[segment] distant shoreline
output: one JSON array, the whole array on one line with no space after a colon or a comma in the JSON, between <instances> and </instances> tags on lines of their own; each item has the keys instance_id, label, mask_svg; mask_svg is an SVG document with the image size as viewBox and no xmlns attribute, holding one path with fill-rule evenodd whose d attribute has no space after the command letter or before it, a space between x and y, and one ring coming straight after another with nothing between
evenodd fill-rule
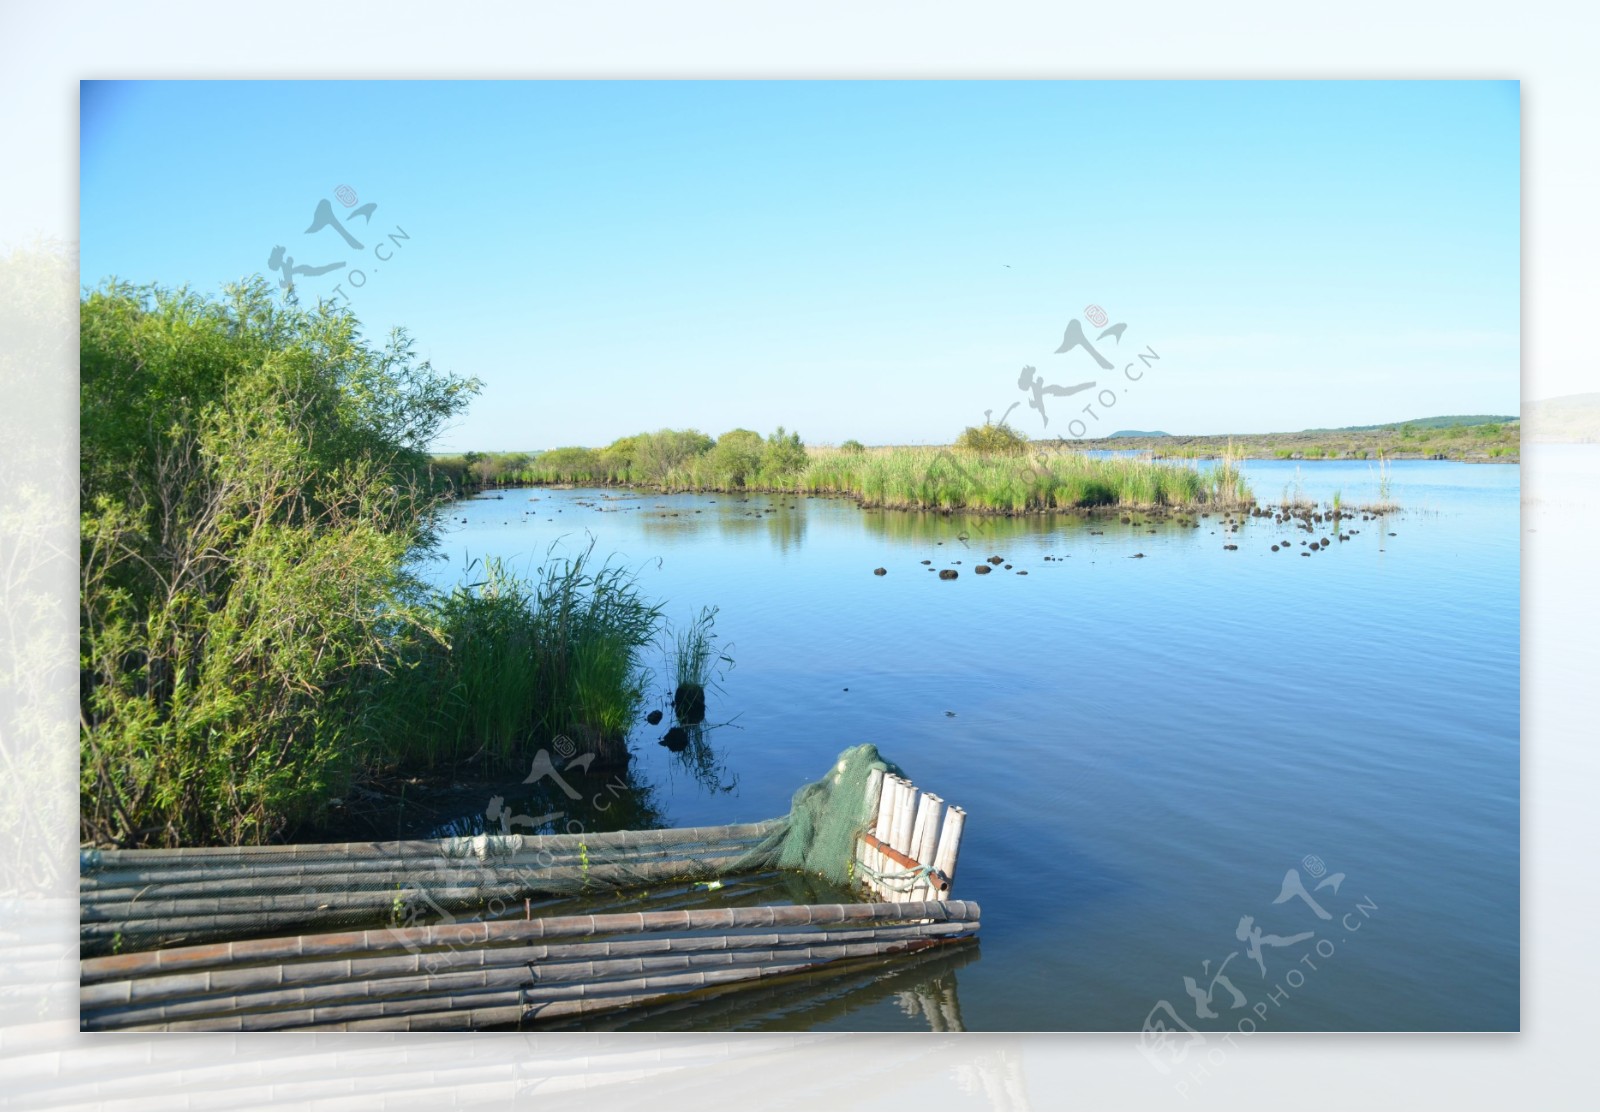
<instances>
[{"instance_id":1,"label":"distant shoreline","mask_svg":"<svg viewBox=\"0 0 1600 1113\"><path fill-rule=\"evenodd\" d=\"M1285 434L1125 436L1065 441L1066 446L1081 451L1147 451L1159 458L1190 459L1219 458L1231 452L1235 458L1250 460L1290 460L1301 462L1369 460L1445 460L1484 463L1520 463L1521 424L1513 423L1507 425L1418 430L1405 437L1392 428L1368 432L1306 432ZM1057 441L1034 441L1038 444L1057 445Z\"/></svg>"}]
</instances>

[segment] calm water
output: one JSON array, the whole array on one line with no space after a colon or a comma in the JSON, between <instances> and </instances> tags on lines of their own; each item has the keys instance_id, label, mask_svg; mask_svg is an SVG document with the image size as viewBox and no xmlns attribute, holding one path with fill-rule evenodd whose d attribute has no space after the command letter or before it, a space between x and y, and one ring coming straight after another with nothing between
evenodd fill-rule
<instances>
[{"instance_id":1,"label":"calm water","mask_svg":"<svg viewBox=\"0 0 1600 1113\"><path fill-rule=\"evenodd\" d=\"M910 974L835 987L826 999L768 1000L702 1017L702 1026L927 1029L930 1000L971 1030L1137 1030L1162 1000L1197 1031L1232 1031L1246 1014L1263 1030L1505 1030L1519 1025L1519 468L1418 461L1393 464L1393 495L1407 510L1307 558L1293 529L1249 518L1231 535L1214 515L1199 527L1043 518L1000 520L864 511L843 500L525 490L459 504L433 574L451 583L469 557L498 556L530 571L547 551L570 552L589 544L638 570L643 591L681 624L706 603L720 607L716 628L735 663L712 698L708 744L696 764L655 744L667 724L636 730L634 774L656 819L674 825L740 822L786 813L794 789L820 776L840 749L870 740L917 781L970 813L954 895L982 903L982 947L906 986ZM1263 501L1298 483L1307 498L1374 499L1376 475L1366 464L1254 462L1246 470ZM1210 997L1215 1019L1200 1019L1184 976ZM1015 566L978 578L970 567L993 553ZM1292 870L1328 920L1284 888ZM1250 928L1261 933L1261 967L1249 951ZM948 583L927 569L950 566L962 575Z\"/></svg>"}]
</instances>

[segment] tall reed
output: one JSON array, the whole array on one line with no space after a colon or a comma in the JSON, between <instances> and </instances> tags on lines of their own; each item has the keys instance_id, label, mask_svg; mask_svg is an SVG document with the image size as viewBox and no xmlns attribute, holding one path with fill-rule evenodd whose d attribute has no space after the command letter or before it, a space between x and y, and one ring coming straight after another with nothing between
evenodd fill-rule
<instances>
[{"instance_id":1,"label":"tall reed","mask_svg":"<svg viewBox=\"0 0 1600 1113\"><path fill-rule=\"evenodd\" d=\"M629 570L593 559L593 544L575 557L548 560L533 578L516 577L498 560L473 561L468 570L482 575L424 603L424 625L429 634L414 640L381 689L377 712L384 720L386 742L392 759L430 764L476 763L486 770L503 771L526 763L537 748L565 738L606 760L622 760L624 735L633 726L647 680L641 653L658 635L661 609L642 600Z\"/></svg>"}]
</instances>

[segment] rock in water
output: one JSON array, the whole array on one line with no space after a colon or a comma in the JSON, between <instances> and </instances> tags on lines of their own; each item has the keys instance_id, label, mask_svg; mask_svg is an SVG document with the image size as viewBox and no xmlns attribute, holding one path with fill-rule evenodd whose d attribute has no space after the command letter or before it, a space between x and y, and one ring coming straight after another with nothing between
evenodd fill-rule
<instances>
[{"instance_id":1,"label":"rock in water","mask_svg":"<svg viewBox=\"0 0 1600 1113\"><path fill-rule=\"evenodd\" d=\"M660 710L652 710L646 717L647 723L653 726L659 724L664 716Z\"/></svg>"},{"instance_id":2,"label":"rock in water","mask_svg":"<svg viewBox=\"0 0 1600 1113\"><path fill-rule=\"evenodd\" d=\"M692 683L679 685L674 691L673 704L676 717L682 723L693 725L703 721L706 713L706 697L703 687Z\"/></svg>"},{"instance_id":3,"label":"rock in water","mask_svg":"<svg viewBox=\"0 0 1600 1113\"><path fill-rule=\"evenodd\" d=\"M887 574L887 569L883 567L879 567L874 570L873 574L877 576L883 576Z\"/></svg>"},{"instance_id":4,"label":"rock in water","mask_svg":"<svg viewBox=\"0 0 1600 1113\"><path fill-rule=\"evenodd\" d=\"M942 580L953 580L957 579L959 574L956 570L947 568L939 571L939 578Z\"/></svg>"}]
</instances>

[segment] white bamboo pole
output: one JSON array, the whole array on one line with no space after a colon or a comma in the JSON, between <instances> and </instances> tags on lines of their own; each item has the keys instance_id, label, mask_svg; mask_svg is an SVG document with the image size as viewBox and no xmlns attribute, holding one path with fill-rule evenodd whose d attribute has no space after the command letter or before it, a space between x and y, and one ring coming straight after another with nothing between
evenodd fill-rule
<instances>
[{"instance_id":1,"label":"white bamboo pole","mask_svg":"<svg viewBox=\"0 0 1600 1113\"><path fill-rule=\"evenodd\" d=\"M898 851L909 856L911 849L911 838L914 827L917 803L916 787L908 781L904 781L902 789L902 805L897 817L896 829L890 844Z\"/></svg>"},{"instance_id":2,"label":"white bamboo pole","mask_svg":"<svg viewBox=\"0 0 1600 1113\"><path fill-rule=\"evenodd\" d=\"M953 893L953 883L966 814L963 808L953 805L946 810L943 828L939 840L934 862L935 868L951 879L952 887L941 896L948 901Z\"/></svg>"},{"instance_id":3,"label":"white bamboo pole","mask_svg":"<svg viewBox=\"0 0 1600 1113\"><path fill-rule=\"evenodd\" d=\"M916 802L916 813L909 842L905 850L908 857L921 864L916 852L924 837L924 833L930 819L929 794L918 790ZM924 888L918 880L914 878L904 883L906 887L905 900L924 900L922 895Z\"/></svg>"},{"instance_id":4,"label":"white bamboo pole","mask_svg":"<svg viewBox=\"0 0 1600 1113\"><path fill-rule=\"evenodd\" d=\"M894 777L889 774L883 774L883 784L878 787L878 814L872 825L872 838L882 840L884 832L890 828L890 823L894 816ZM875 873L883 873L883 852L870 847L867 862ZM870 887L873 895L883 900L883 886L875 880Z\"/></svg>"},{"instance_id":5,"label":"white bamboo pole","mask_svg":"<svg viewBox=\"0 0 1600 1113\"><path fill-rule=\"evenodd\" d=\"M886 805L875 836L886 845L890 845L903 803L905 782L899 776L886 776L885 783ZM875 884L875 890L880 900L889 901L896 899L884 883L880 881ZM879 851L875 867L881 873L889 872L892 862Z\"/></svg>"},{"instance_id":6,"label":"white bamboo pole","mask_svg":"<svg viewBox=\"0 0 1600 1113\"><path fill-rule=\"evenodd\" d=\"M934 866L935 854L943 805L943 799L934 793L924 793L923 802L927 815L912 855L921 866ZM939 899L943 894L935 890L930 880L923 878L911 895L912 900Z\"/></svg>"},{"instance_id":7,"label":"white bamboo pole","mask_svg":"<svg viewBox=\"0 0 1600 1113\"><path fill-rule=\"evenodd\" d=\"M875 820L881 813L881 803L883 795L885 771L876 767L870 770L866 788L866 793L862 815L869 816L869 824L875 824ZM858 839L856 849L856 860L869 869L875 868L873 864L874 852L862 839ZM872 887L868 880L868 889Z\"/></svg>"}]
</instances>

